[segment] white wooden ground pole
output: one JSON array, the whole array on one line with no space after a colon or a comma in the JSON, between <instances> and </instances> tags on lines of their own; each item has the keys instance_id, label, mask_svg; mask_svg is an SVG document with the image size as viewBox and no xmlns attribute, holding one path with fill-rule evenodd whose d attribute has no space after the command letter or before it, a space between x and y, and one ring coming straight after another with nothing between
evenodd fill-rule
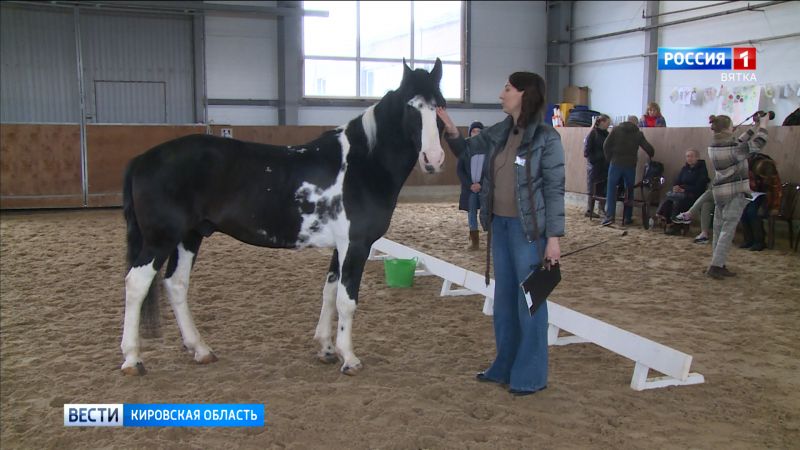
<instances>
[{"instance_id":1,"label":"white wooden ground pole","mask_svg":"<svg viewBox=\"0 0 800 450\"><path fill-rule=\"evenodd\" d=\"M563 345L588 342L593 343L633 361L634 365L631 388L638 391L669 386L677 386L704 383L704 375L690 372L692 356L560 305L548 300L549 325L548 338L549 345ZM492 315L494 280L490 280L490 286L485 285L484 276L384 238L374 243L369 255L369 260L381 260L390 257L406 259L418 258L418 269L414 275L434 275L444 279L440 296L477 295L485 296L483 312L488 315ZM648 378L648 374L651 369L661 373L666 376ZM561 329L573 336L558 336ZM453 285L462 287L454 289Z\"/></svg>"}]
</instances>

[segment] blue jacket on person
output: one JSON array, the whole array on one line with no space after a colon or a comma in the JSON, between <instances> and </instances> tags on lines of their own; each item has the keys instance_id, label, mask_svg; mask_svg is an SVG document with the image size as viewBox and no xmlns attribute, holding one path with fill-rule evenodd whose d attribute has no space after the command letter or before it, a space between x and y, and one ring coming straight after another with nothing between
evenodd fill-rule
<instances>
[{"instance_id":1,"label":"blue jacket on person","mask_svg":"<svg viewBox=\"0 0 800 450\"><path fill-rule=\"evenodd\" d=\"M688 165L688 163L684 165L679 174L674 185L679 186L685 190L689 194L689 198L693 200L697 198L706 190L708 182L710 181L707 170L705 160L698 159L694 167Z\"/></svg>"},{"instance_id":2,"label":"blue jacket on person","mask_svg":"<svg viewBox=\"0 0 800 450\"><path fill-rule=\"evenodd\" d=\"M459 210L469 211L469 197L472 192L470 188L473 182L471 171L471 157L469 157L465 154L462 154L457 160L456 172L461 184L461 191L459 199Z\"/></svg>"}]
</instances>

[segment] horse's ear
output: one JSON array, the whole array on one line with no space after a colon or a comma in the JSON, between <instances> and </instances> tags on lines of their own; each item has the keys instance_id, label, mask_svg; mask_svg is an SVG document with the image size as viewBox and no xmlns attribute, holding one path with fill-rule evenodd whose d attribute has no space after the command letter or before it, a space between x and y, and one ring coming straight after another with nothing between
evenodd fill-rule
<instances>
[{"instance_id":1,"label":"horse's ear","mask_svg":"<svg viewBox=\"0 0 800 450\"><path fill-rule=\"evenodd\" d=\"M404 69L403 74L403 78L402 80L405 81L408 77L409 75L413 73L412 69L407 65L405 58L403 58L403 65ZM402 81L401 82L402 85Z\"/></svg>"},{"instance_id":2,"label":"horse's ear","mask_svg":"<svg viewBox=\"0 0 800 450\"><path fill-rule=\"evenodd\" d=\"M434 80L437 86L439 84L442 77L442 64L441 60L437 57L433 68L430 73Z\"/></svg>"}]
</instances>

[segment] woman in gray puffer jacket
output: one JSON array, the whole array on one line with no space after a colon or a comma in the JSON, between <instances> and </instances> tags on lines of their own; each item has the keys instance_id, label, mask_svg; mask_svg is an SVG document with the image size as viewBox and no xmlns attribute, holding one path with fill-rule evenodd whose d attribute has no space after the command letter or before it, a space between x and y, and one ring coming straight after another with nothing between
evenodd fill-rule
<instances>
[{"instance_id":1,"label":"woman in gray puffer jacket","mask_svg":"<svg viewBox=\"0 0 800 450\"><path fill-rule=\"evenodd\" d=\"M530 72L516 72L510 76L500 95L501 104L508 117L469 140L462 139L444 108L438 108L437 112L444 123L448 143L457 157L466 151L468 156L485 153L484 180L480 194L480 217L483 228L489 231L495 276L494 306L493 310L497 355L492 365L485 371L477 374L477 380L508 385L513 395L528 395L547 387L548 357L547 339L548 317L546 301L532 316L519 284L541 263L542 254L546 263L557 264L560 258L560 238L565 233L564 200L565 182L564 153L559 132L542 122L545 88L544 80L538 75Z\"/></svg>"}]
</instances>

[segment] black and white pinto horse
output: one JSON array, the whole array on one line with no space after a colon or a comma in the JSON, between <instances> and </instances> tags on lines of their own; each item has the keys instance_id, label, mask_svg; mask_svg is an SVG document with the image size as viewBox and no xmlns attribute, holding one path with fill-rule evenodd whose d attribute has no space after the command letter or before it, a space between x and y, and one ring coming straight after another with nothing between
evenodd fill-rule
<instances>
[{"instance_id":1,"label":"black and white pinto horse","mask_svg":"<svg viewBox=\"0 0 800 450\"><path fill-rule=\"evenodd\" d=\"M186 347L199 364L216 362L216 356L200 336L188 307L187 295L191 270L203 238L219 231L251 245L275 248L331 247L335 248L323 290L321 312L314 338L322 345L317 357L328 364L342 359L341 372L354 375L363 366L352 349L351 334L363 270L372 244L387 231L400 190L417 161L426 173L440 172L445 158L439 139L443 126L434 109L445 104L439 85L442 74L441 61L437 60L432 71L412 70L404 63L403 79L398 89L387 93L382 99L346 125L327 132L306 145L285 147L259 144L205 135L192 135L166 142L133 159L126 169L123 193L124 212L127 224L127 258L129 270L125 279L125 313L121 349L125 359L121 367L123 374L142 375L146 372L140 354L140 324L145 331L158 326L157 273L167 261L163 283ZM334 307L339 316L335 348L332 341Z\"/></svg>"}]
</instances>

